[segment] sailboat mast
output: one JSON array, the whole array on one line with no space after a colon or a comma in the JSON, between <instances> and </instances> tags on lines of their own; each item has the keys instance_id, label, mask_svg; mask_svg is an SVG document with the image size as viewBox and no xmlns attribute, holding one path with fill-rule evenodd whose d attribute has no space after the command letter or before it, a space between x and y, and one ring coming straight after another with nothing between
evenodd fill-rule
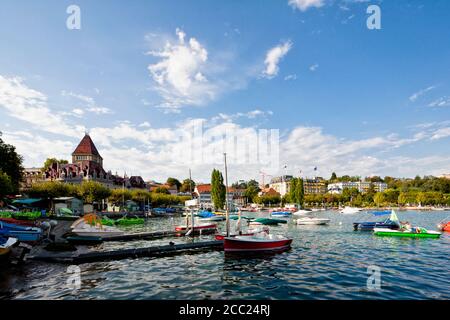
<instances>
[{"instance_id":1,"label":"sailboat mast","mask_svg":"<svg viewBox=\"0 0 450 320\"><path fill-rule=\"evenodd\" d=\"M226 204L226 234L228 238L230 234L230 227L229 216L228 197L228 181L227 170L227 166L226 153L224 153L225 174L226 193L225 206Z\"/></svg>"}]
</instances>

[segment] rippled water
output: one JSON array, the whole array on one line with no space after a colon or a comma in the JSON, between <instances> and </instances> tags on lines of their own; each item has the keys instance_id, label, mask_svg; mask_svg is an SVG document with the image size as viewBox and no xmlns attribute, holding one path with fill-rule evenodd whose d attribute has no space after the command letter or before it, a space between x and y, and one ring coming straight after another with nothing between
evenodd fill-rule
<instances>
[{"instance_id":1,"label":"rippled water","mask_svg":"<svg viewBox=\"0 0 450 320\"><path fill-rule=\"evenodd\" d=\"M298 226L292 223L271 228L272 233L288 234L294 238L292 249L281 254L250 257L245 258L227 255L219 251L159 258L146 258L85 264L80 265L82 281L81 289L76 291L68 289L66 283L68 276L66 265L33 262L19 268L0 271L0 297L11 299L450 299L450 233L445 234L439 239L418 239L377 237L372 234L352 231L352 222L366 220L369 214L361 214L346 216L331 211L318 214L332 219L330 226ZM398 212L400 219L434 230L439 221L449 216L450 212L410 212ZM137 247L188 241L183 238L123 243L106 243L98 248L102 250L123 247ZM381 290L373 291L367 290L367 269L371 264L381 268ZM148 221L145 227L127 227L132 231L171 229L173 223L170 218L156 218ZM199 241L212 238L204 236Z\"/></svg>"}]
</instances>

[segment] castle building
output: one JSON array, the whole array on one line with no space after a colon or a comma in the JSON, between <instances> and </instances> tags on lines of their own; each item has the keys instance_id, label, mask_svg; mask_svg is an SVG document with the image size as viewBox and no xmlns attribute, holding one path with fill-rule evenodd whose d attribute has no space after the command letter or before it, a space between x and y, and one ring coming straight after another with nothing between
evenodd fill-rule
<instances>
[{"instance_id":1,"label":"castle building","mask_svg":"<svg viewBox=\"0 0 450 320\"><path fill-rule=\"evenodd\" d=\"M137 175L130 178L113 175L110 171L106 172L103 167L103 159L89 135L86 133L72 154L72 163L68 164L53 163L44 173L44 180L58 181L75 184L80 184L84 181L96 181L110 188L120 188L124 187L129 189L134 188L144 188L146 187L143 179Z\"/></svg>"}]
</instances>

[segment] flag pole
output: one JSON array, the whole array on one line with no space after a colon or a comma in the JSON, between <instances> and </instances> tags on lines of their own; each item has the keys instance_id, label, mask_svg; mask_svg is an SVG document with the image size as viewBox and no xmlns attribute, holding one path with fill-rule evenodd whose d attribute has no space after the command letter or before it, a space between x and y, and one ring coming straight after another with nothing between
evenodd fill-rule
<instances>
[{"instance_id":1,"label":"flag pole","mask_svg":"<svg viewBox=\"0 0 450 320\"><path fill-rule=\"evenodd\" d=\"M228 238L230 234L229 211L228 204L228 181L227 170L227 166L226 153L224 153L225 174L226 193L225 205L226 207L226 234Z\"/></svg>"}]
</instances>

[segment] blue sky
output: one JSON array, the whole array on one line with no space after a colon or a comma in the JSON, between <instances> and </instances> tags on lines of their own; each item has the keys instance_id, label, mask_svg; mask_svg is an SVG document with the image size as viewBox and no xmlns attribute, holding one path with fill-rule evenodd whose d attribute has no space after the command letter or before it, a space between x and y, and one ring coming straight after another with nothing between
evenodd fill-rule
<instances>
[{"instance_id":1,"label":"blue sky","mask_svg":"<svg viewBox=\"0 0 450 320\"><path fill-rule=\"evenodd\" d=\"M25 158L25 166L39 166L48 155L69 159L70 154L85 131L89 131L104 158L105 169L142 175L147 179L165 180L169 176L184 178L190 166L198 180L207 181L212 167L221 167L221 162L194 163L183 155L186 145L175 137L189 128L192 122L202 118L205 128L221 133L231 128L237 136L246 136L251 129L277 129L280 133L278 166L267 168L261 163L237 164L231 161L230 179L258 178L260 169L274 175L281 173L312 175L316 165L320 175L328 176L333 170L339 174L412 176L450 172L450 3L446 1L284 0L177 1L2 1L0 15L0 126L5 141L15 144ZM376 3L381 9L382 30L368 30L366 7ZM66 29L67 8L72 3L81 8L81 30Z\"/></svg>"}]
</instances>

